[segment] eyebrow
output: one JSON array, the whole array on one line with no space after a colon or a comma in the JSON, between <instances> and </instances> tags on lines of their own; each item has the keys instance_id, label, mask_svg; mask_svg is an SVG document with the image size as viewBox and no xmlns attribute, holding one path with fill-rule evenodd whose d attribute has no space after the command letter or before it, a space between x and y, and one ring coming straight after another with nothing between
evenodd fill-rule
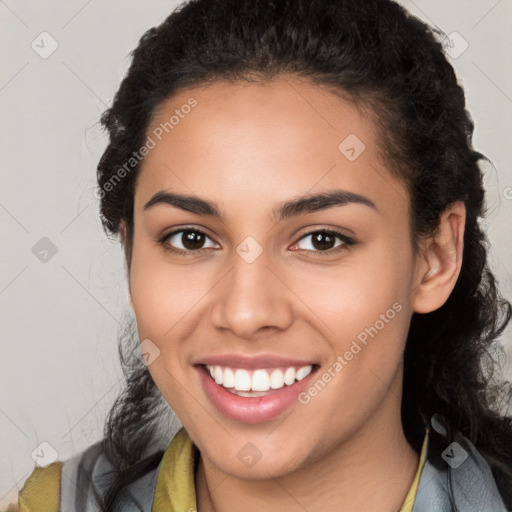
<instances>
[{"instance_id":1,"label":"eyebrow","mask_svg":"<svg viewBox=\"0 0 512 512\"><path fill-rule=\"evenodd\" d=\"M376 205L368 198L359 194L343 190L333 190L312 195L310 194L285 202L272 212L277 222L293 217L338 206L342 206L353 203L365 205L377 211ZM166 204L199 215L205 215L222 220L223 218L220 209L216 203L193 196L184 195L165 191L158 191L144 206L144 211L158 204Z\"/></svg>"}]
</instances>

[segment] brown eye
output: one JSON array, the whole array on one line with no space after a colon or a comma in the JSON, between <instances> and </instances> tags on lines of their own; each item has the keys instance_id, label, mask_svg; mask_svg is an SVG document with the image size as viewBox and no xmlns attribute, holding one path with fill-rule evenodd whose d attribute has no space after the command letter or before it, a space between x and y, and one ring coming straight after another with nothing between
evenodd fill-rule
<instances>
[{"instance_id":1,"label":"brown eye","mask_svg":"<svg viewBox=\"0 0 512 512\"><path fill-rule=\"evenodd\" d=\"M192 231L183 231L180 240L183 246L187 249L194 250L202 248L205 241L205 236L201 233L196 232Z\"/></svg>"},{"instance_id":2,"label":"brown eye","mask_svg":"<svg viewBox=\"0 0 512 512\"><path fill-rule=\"evenodd\" d=\"M328 250L334 247L335 242L337 237L329 233L324 232L320 232L310 236L312 236L312 245L315 249L322 250Z\"/></svg>"},{"instance_id":3,"label":"brown eye","mask_svg":"<svg viewBox=\"0 0 512 512\"><path fill-rule=\"evenodd\" d=\"M345 248L349 246L355 245L355 241L343 234L335 231L325 230L319 230L307 234L300 239L295 245L300 249L318 253L328 253L335 252L339 249ZM303 247L300 247L300 243L308 239L312 240L309 243L305 243ZM341 241L336 245L336 239Z\"/></svg>"},{"instance_id":4,"label":"brown eye","mask_svg":"<svg viewBox=\"0 0 512 512\"><path fill-rule=\"evenodd\" d=\"M201 250L208 247L214 247L217 245L212 242L209 246L205 246L206 242L211 239L202 231L195 228L193 229L183 229L169 234L160 240L159 243L172 251L181 252L192 252Z\"/></svg>"}]
</instances>

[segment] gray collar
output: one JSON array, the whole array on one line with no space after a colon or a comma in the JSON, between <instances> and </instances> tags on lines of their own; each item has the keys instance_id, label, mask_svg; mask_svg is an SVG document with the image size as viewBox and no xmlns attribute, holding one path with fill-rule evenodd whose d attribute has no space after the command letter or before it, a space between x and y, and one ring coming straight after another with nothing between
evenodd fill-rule
<instances>
[{"instance_id":1,"label":"gray collar","mask_svg":"<svg viewBox=\"0 0 512 512\"><path fill-rule=\"evenodd\" d=\"M418 489L412 512L509 512L505 505L497 487L489 465L468 438L458 432L452 435L446 421L441 415L435 414L431 420L432 428L429 433L426 461L421 473Z\"/></svg>"},{"instance_id":2,"label":"gray collar","mask_svg":"<svg viewBox=\"0 0 512 512\"><path fill-rule=\"evenodd\" d=\"M412 512L509 512L500 495L488 463L467 438L458 431L452 436L443 417L435 414L431 420L432 429L430 429L427 441L427 454L425 463L421 472L417 493ZM102 440L74 457L64 461L61 476L61 510L68 512L98 512L98 507L93 493L103 494L109 484L112 465L104 455ZM158 475L161 465L161 461L157 467L129 485L123 493L118 510L125 512L151 512L152 504Z\"/></svg>"}]
</instances>

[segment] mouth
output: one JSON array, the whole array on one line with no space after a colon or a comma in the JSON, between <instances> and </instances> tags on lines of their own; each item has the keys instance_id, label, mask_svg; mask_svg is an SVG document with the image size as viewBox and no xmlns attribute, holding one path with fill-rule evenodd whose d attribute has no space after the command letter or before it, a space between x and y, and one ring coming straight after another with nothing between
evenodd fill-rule
<instances>
[{"instance_id":1,"label":"mouth","mask_svg":"<svg viewBox=\"0 0 512 512\"><path fill-rule=\"evenodd\" d=\"M313 376L317 372L319 365L314 363L306 364L302 362L297 365L268 366L264 367L250 367L243 363L237 367L223 364L195 364L198 372L206 395L216 408L225 416L233 420L248 423L257 423L267 421L280 415L297 401L298 395L307 388Z\"/></svg>"},{"instance_id":2,"label":"mouth","mask_svg":"<svg viewBox=\"0 0 512 512\"><path fill-rule=\"evenodd\" d=\"M217 385L221 385L226 390L239 396L251 397L258 396L264 396L271 392L282 388L285 386L290 386L302 380L310 374L314 365L309 365L298 368L292 367L249 370L218 366L204 365Z\"/></svg>"}]
</instances>

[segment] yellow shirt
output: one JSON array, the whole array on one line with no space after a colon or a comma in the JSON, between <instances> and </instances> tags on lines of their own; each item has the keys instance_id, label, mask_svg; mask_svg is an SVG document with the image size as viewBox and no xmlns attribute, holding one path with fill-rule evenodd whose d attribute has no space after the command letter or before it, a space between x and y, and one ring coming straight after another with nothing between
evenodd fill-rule
<instances>
[{"instance_id":1,"label":"yellow shirt","mask_svg":"<svg viewBox=\"0 0 512 512\"><path fill-rule=\"evenodd\" d=\"M190 510L196 510L196 500L194 478L193 443L183 427L173 439L164 454L157 479L151 512L166 512L170 510L178 510L186 512ZM19 494L18 503L20 512L59 512L60 506L60 481L63 462L57 461L45 467L36 467L28 478ZM411 487L399 512L411 512L417 492L420 477L426 458L428 433L427 429L422 448L418 467Z\"/></svg>"}]
</instances>

